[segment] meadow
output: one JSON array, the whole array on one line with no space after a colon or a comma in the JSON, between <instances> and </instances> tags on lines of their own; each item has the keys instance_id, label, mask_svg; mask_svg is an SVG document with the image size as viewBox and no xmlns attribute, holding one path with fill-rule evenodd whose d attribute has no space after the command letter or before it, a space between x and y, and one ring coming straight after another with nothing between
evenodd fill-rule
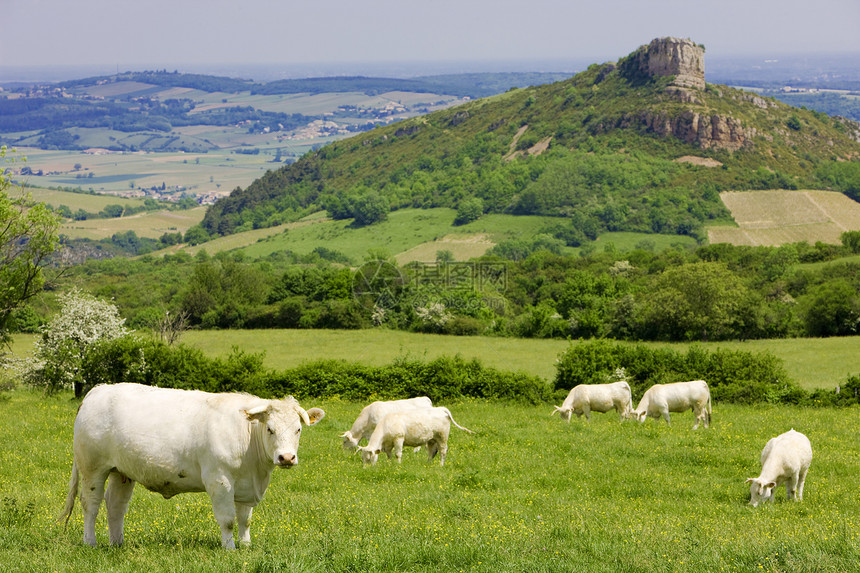
<instances>
[{"instance_id":1,"label":"meadow","mask_svg":"<svg viewBox=\"0 0 860 573\"><path fill-rule=\"evenodd\" d=\"M374 467L363 467L358 457L343 452L338 435L348 429L363 404L303 398L302 405L324 407L327 417L304 433L297 468L275 472L266 496L253 514L251 547L225 553L206 494L183 494L168 500L137 487L126 520L126 545L108 548L104 510L98 516L96 549L82 545L82 514L78 503L66 530L55 522L65 499L71 464L72 426L77 404L67 392L50 398L25 389L8 393L0 405L0 571L290 571L294 572L403 571L553 572L558 571L779 571L852 571L860 557L860 501L856 495L858 409L803 409L786 406L742 406L715 404L712 428L693 431L691 413L673 415L672 424L619 422L615 414L596 415L590 424L575 418L569 424L550 414L552 407L476 401L447 403L458 422L476 432L473 436L452 428L446 466L427 462L425 453L405 453L402 466L383 459ZM801 504L786 501L783 487L774 503L754 509L747 505L749 491L743 480L759 475L759 455L766 440L793 427L809 436L815 453Z\"/></svg>"},{"instance_id":2,"label":"meadow","mask_svg":"<svg viewBox=\"0 0 860 573\"><path fill-rule=\"evenodd\" d=\"M401 357L429 361L439 357L460 355L466 359L477 358L486 366L504 371L523 372L552 380L556 373L556 360L572 342L556 339L527 339L479 336L449 336L382 329L336 330L269 329L265 330L195 330L184 332L181 343L200 349L209 357L226 356L235 349L251 353L262 353L265 367L276 370L285 370L312 361L326 359L340 359L376 366L386 365ZM834 388L849 376L860 374L860 355L858 337L830 337L696 343L708 352L722 347L729 350L772 354L782 360L791 378L805 389ZM11 350L13 356L22 357L32 351L35 334L14 334ZM668 346L682 353L689 347L684 343L643 343L652 346Z\"/></svg>"}]
</instances>

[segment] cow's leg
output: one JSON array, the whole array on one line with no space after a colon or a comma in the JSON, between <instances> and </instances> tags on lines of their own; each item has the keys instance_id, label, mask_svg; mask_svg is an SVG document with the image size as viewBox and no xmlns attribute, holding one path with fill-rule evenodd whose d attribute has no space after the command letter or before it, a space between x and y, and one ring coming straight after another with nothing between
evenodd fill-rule
<instances>
[{"instance_id":1,"label":"cow's leg","mask_svg":"<svg viewBox=\"0 0 860 573\"><path fill-rule=\"evenodd\" d=\"M438 451L438 444L435 440L431 440L426 444L428 455L428 462L432 462L433 459L436 455Z\"/></svg>"},{"instance_id":2,"label":"cow's leg","mask_svg":"<svg viewBox=\"0 0 860 573\"><path fill-rule=\"evenodd\" d=\"M440 467L444 466L445 461L447 453L447 440L442 441L438 444L438 448L440 459Z\"/></svg>"},{"instance_id":3,"label":"cow's leg","mask_svg":"<svg viewBox=\"0 0 860 573\"><path fill-rule=\"evenodd\" d=\"M808 471L808 467L800 470L798 479L796 501L802 501L803 497L803 493L806 476Z\"/></svg>"},{"instance_id":4,"label":"cow's leg","mask_svg":"<svg viewBox=\"0 0 860 573\"><path fill-rule=\"evenodd\" d=\"M396 458L398 463L402 463L402 451L404 443L404 438L395 438L393 445L393 453ZM389 454L389 458L392 456Z\"/></svg>"},{"instance_id":5,"label":"cow's leg","mask_svg":"<svg viewBox=\"0 0 860 573\"><path fill-rule=\"evenodd\" d=\"M108 479L108 483L104 498L105 502L108 522L110 544L114 545L121 545L124 540L123 527L124 519L133 491L136 482L117 472L110 472Z\"/></svg>"},{"instance_id":6,"label":"cow's leg","mask_svg":"<svg viewBox=\"0 0 860 573\"><path fill-rule=\"evenodd\" d=\"M254 506L237 502L235 504L235 511L237 519L237 524L238 528L237 535L238 541L240 545L251 545L250 532L250 523Z\"/></svg>"},{"instance_id":7,"label":"cow's leg","mask_svg":"<svg viewBox=\"0 0 860 573\"><path fill-rule=\"evenodd\" d=\"M232 482L225 476L220 476L204 479L205 488L211 499L215 518L220 528L222 543L222 547L226 549L235 549L235 545L233 537L233 532L235 525L235 511Z\"/></svg>"},{"instance_id":8,"label":"cow's leg","mask_svg":"<svg viewBox=\"0 0 860 573\"><path fill-rule=\"evenodd\" d=\"M94 473L86 473L81 467L81 503L84 519L84 525L83 542L88 545L95 547L96 543L95 524L97 515L105 493L105 484L109 471L98 471Z\"/></svg>"},{"instance_id":9,"label":"cow's leg","mask_svg":"<svg viewBox=\"0 0 860 573\"><path fill-rule=\"evenodd\" d=\"M668 409L664 409L661 413L662 418L666 421L667 425L671 425L670 422L670 415Z\"/></svg>"},{"instance_id":10,"label":"cow's leg","mask_svg":"<svg viewBox=\"0 0 860 573\"><path fill-rule=\"evenodd\" d=\"M591 416L591 412L590 408L587 404L583 406L583 413L587 422L590 422Z\"/></svg>"}]
</instances>

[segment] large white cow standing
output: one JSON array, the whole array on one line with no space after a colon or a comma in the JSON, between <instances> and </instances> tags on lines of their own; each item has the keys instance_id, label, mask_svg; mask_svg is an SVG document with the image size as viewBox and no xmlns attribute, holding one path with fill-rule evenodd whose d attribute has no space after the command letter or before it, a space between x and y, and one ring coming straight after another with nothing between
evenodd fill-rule
<instances>
[{"instance_id":1,"label":"large white cow standing","mask_svg":"<svg viewBox=\"0 0 860 573\"><path fill-rule=\"evenodd\" d=\"M746 483L750 483L750 505L756 507L760 502L774 499L774 488L785 482L788 500L802 501L805 479L812 460L812 448L809 440L804 434L791 430L769 440L763 450L761 456L762 471L759 477L746 479Z\"/></svg>"},{"instance_id":2,"label":"large white cow standing","mask_svg":"<svg viewBox=\"0 0 860 573\"><path fill-rule=\"evenodd\" d=\"M658 420L662 417L669 425L670 421L669 412L679 413L692 409L695 417L695 423L693 429L697 429L701 421L707 429L711 418L711 398L707 383L703 380L673 383L665 384L655 384L646 391L634 412L632 416L642 422L649 416Z\"/></svg>"},{"instance_id":3,"label":"large white cow standing","mask_svg":"<svg viewBox=\"0 0 860 573\"><path fill-rule=\"evenodd\" d=\"M123 523L135 482L167 498L179 493L205 491L210 497L224 548L234 549L233 529L237 523L239 543L250 543L249 524L253 508L262 500L274 468L290 468L298 463L297 451L302 424L313 425L326 414L318 408L304 410L295 399L269 400L245 394L211 393L160 388L125 383L95 387L83 400L74 423L74 459L67 501L60 519L69 520L79 488L84 517L83 543L96 546L95 521L103 498L106 506L110 543L116 545L123 543Z\"/></svg>"},{"instance_id":4,"label":"large white cow standing","mask_svg":"<svg viewBox=\"0 0 860 573\"><path fill-rule=\"evenodd\" d=\"M455 422L450 411L445 406L410 410L388 414L379 422L371 435L367 446L359 446L356 453L360 453L365 465L375 465L380 453L385 452L390 460L393 454L400 463L404 446L415 447L427 445L428 461L432 461L438 451L440 458L440 466L444 465L448 449L447 445L451 424L469 433L474 433Z\"/></svg>"},{"instance_id":5,"label":"large white cow standing","mask_svg":"<svg viewBox=\"0 0 860 573\"><path fill-rule=\"evenodd\" d=\"M632 393L626 380L613 383L605 384L580 384L572 388L561 407L556 407L550 415L558 412L561 418L570 422L572 412L580 417L584 414L587 421L591 421L591 411L605 413L613 409L618 413L621 420L630 418L632 411Z\"/></svg>"},{"instance_id":6,"label":"large white cow standing","mask_svg":"<svg viewBox=\"0 0 860 573\"><path fill-rule=\"evenodd\" d=\"M350 430L341 435L343 439L343 450L350 451L356 449L362 439L369 439L377 425L387 414L421 408L432 408L432 400L428 397L417 397L406 399L387 401L376 401L363 408Z\"/></svg>"}]
</instances>

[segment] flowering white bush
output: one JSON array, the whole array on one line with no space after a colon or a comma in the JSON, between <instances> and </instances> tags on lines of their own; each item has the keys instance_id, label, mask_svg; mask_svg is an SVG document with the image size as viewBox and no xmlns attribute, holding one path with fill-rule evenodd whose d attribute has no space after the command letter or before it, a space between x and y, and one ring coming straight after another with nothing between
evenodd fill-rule
<instances>
[{"instance_id":1,"label":"flowering white bush","mask_svg":"<svg viewBox=\"0 0 860 573\"><path fill-rule=\"evenodd\" d=\"M435 302L425 307L416 307L416 314L425 326L430 326L437 329L441 329L447 322L453 318L453 314L449 312L444 304Z\"/></svg>"},{"instance_id":2,"label":"flowering white bush","mask_svg":"<svg viewBox=\"0 0 860 573\"><path fill-rule=\"evenodd\" d=\"M45 387L47 391L52 392L74 385L77 395L85 382L79 379L78 371L89 350L98 342L127 336L132 332L124 327L125 319L120 317L117 307L111 303L97 298L88 293L74 289L68 293L59 296L61 309L42 329L41 337L34 343L34 359L25 372L25 379L32 384Z\"/></svg>"}]
</instances>

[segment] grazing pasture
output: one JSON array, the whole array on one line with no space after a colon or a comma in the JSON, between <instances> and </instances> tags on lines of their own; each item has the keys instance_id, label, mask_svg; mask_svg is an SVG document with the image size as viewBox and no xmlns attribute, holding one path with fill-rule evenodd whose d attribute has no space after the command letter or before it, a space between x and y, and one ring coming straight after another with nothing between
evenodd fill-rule
<instances>
[{"instance_id":1,"label":"grazing pasture","mask_svg":"<svg viewBox=\"0 0 860 573\"><path fill-rule=\"evenodd\" d=\"M251 548L224 552L206 494L183 494L168 500L137 487L126 520L126 544L120 548L108 548L104 511L98 517L96 550L82 544L82 516L77 507L66 530L54 521L64 503L71 464L72 425L78 403L67 393L51 397L20 389L0 403L0 570L4 572L57 571L289 571L293 572L400 571L607 571L851 571L860 558L860 500L856 494L860 445L857 438L858 409L802 409L794 407L715 405L712 428L693 431L691 414L676 415L673 425L621 422L613 415L595 416L590 425L577 419L568 424L549 414L553 407L472 401L445 404L475 435L452 431L446 465L427 464L425 452L405 453L402 465L382 460L373 468L364 468L359 457L342 451L340 434L347 429L364 404L332 400L313 403L326 410L328 416L302 437L297 468L275 472L265 498L254 513ZM785 502L784 489L774 502L752 509L745 479L759 474L759 455L767 439L793 427L810 437L814 453L802 503Z\"/></svg>"}]
</instances>

